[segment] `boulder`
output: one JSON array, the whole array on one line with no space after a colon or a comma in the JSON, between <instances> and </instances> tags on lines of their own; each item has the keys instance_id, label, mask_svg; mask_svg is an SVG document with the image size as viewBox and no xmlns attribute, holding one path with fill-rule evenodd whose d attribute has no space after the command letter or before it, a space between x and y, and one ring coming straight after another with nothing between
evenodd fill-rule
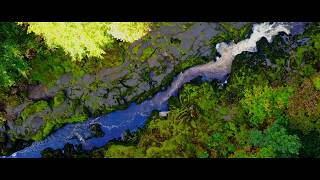
<instances>
[{"instance_id":1,"label":"boulder","mask_svg":"<svg viewBox=\"0 0 320 180\"><path fill-rule=\"evenodd\" d=\"M47 86L41 84L39 85L33 86L29 86L28 89L28 99L33 100L40 100L47 99L53 97L53 95L51 95L48 91L48 90Z\"/></svg>"}]
</instances>

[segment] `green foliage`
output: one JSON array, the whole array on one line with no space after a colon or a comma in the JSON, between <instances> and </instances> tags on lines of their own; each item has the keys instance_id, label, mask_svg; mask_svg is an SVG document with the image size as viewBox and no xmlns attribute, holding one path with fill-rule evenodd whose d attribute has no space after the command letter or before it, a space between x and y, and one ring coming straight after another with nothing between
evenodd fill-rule
<instances>
[{"instance_id":1,"label":"green foliage","mask_svg":"<svg viewBox=\"0 0 320 180\"><path fill-rule=\"evenodd\" d=\"M312 81L314 86L317 90L320 90L320 75L318 74L312 77Z\"/></svg>"},{"instance_id":2,"label":"green foliage","mask_svg":"<svg viewBox=\"0 0 320 180\"><path fill-rule=\"evenodd\" d=\"M210 41L213 48L212 48L214 52L213 53L217 52L216 51L215 47L217 43L223 42L234 41L234 43L236 43L246 38L244 37L249 34L252 28L252 24L250 22L239 29L236 29L231 23L225 22L220 23L220 24L226 32L217 34L217 35L212 38L211 41Z\"/></svg>"},{"instance_id":3,"label":"green foliage","mask_svg":"<svg viewBox=\"0 0 320 180\"><path fill-rule=\"evenodd\" d=\"M82 58L86 56L93 57L102 57L101 55L104 53L103 48L108 45L112 44L112 39L107 33L109 23L97 22L29 22L28 31L29 33L33 32L44 37L46 42L50 48L54 48L61 47L71 56L73 60L81 61Z\"/></svg>"},{"instance_id":4,"label":"green foliage","mask_svg":"<svg viewBox=\"0 0 320 180\"><path fill-rule=\"evenodd\" d=\"M114 37L115 38L125 42L133 42L139 39L144 36L149 32L151 23L143 22L112 22L114 23L110 23L108 33Z\"/></svg>"},{"instance_id":5,"label":"green foliage","mask_svg":"<svg viewBox=\"0 0 320 180\"><path fill-rule=\"evenodd\" d=\"M226 40L232 40L236 43L245 38L246 35L250 32L252 28L252 24L249 23L245 25L239 29L236 29L231 23L227 22L223 22L219 24L227 31L228 35L227 34L228 39Z\"/></svg>"},{"instance_id":6,"label":"green foliage","mask_svg":"<svg viewBox=\"0 0 320 180\"><path fill-rule=\"evenodd\" d=\"M276 153L278 157L288 157L295 156L299 154L299 150L301 146L299 139L296 135L289 135L286 130L286 129L281 126L277 123L274 123L271 127L263 131L263 132L256 130L251 131L250 137L250 141L253 146L258 147L265 147L270 148Z\"/></svg>"},{"instance_id":7,"label":"green foliage","mask_svg":"<svg viewBox=\"0 0 320 180\"><path fill-rule=\"evenodd\" d=\"M111 146L105 154L105 157L108 158L131 158L135 157L139 158L143 157L143 153L139 151L136 147L132 146L114 145L112 146Z\"/></svg>"},{"instance_id":8,"label":"green foliage","mask_svg":"<svg viewBox=\"0 0 320 180\"><path fill-rule=\"evenodd\" d=\"M58 92L54 97L53 100L53 107L57 107L63 103L65 99L65 95L63 91Z\"/></svg>"},{"instance_id":9,"label":"green foliage","mask_svg":"<svg viewBox=\"0 0 320 180\"><path fill-rule=\"evenodd\" d=\"M250 117L250 122L255 128L269 120L275 115L281 113L281 110L287 108L288 104L288 100L293 91L291 87L274 90L267 86L263 87L259 86L255 86L251 89L246 89L244 94L244 98L240 102L243 108L249 113Z\"/></svg>"},{"instance_id":10,"label":"green foliage","mask_svg":"<svg viewBox=\"0 0 320 180\"><path fill-rule=\"evenodd\" d=\"M27 119L28 116L34 113L40 112L48 108L49 107L47 102L45 101L39 101L37 102L36 102L28 106L21 112L20 116L22 119L23 120Z\"/></svg>"},{"instance_id":11,"label":"green foliage","mask_svg":"<svg viewBox=\"0 0 320 180\"><path fill-rule=\"evenodd\" d=\"M140 62L141 60L142 62L149 58L155 51L156 50L151 47L149 47L145 49L144 50L140 58Z\"/></svg>"},{"instance_id":12,"label":"green foliage","mask_svg":"<svg viewBox=\"0 0 320 180\"><path fill-rule=\"evenodd\" d=\"M9 88L17 83L20 78L27 78L28 68L28 64L24 55L27 49L27 47L30 43L30 40L22 29L22 28L13 23L2 22L0 25L0 88Z\"/></svg>"},{"instance_id":13,"label":"green foliage","mask_svg":"<svg viewBox=\"0 0 320 180\"><path fill-rule=\"evenodd\" d=\"M280 36L274 37L274 41L271 45L264 39L258 42L258 53L245 52L237 56L233 64L231 74L227 85L222 89L218 89L216 82L208 83L201 83L195 82L184 85L178 97L172 97L169 101L170 112L167 117L159 117L156 112L142 131L125 142L112 143L99 150L106 157L154 157L158 158L169 157L216 158L216 157L247 158L294 157L318 157L320 124L319 118L320 112L320 105L319 78L315 72L318 68L319 52L319 39L317 31L309 34L311 38L307 45L297 49L291 54L287 53L292 47L284 42ZM249 33L244 30L239 31L227 23L222 23L223 28L227 31L212 39L212 45L222 41L239 40ZM175 67L175 73L199 63L204 63L209 60L196 57L190 59ZM270 59L271 63L277 66L266 66L266 58ZM167 84L171 82L172 78L165 80ZM147 69L145 76L147 80L149 74ZM133 50L137 54L139 47Z\"/></svg>"},{"instance_id":14,"label":"green foliage","mask_svg":"<svg viewBox=\"0 0 320 180\"><path fill-rule=\"evenodd\" d=\"M302 143L302 147L299 156L305 158L320 158L320 134L317 132L315 131L313 131L306 135L305 135L302 133L298 133L298 134L300 138Z\"/></svg>"},{"instance_id":15,"label":"green foliage","mask_svg":"<svg viewBox=\"0 0 320 180\"><path fill-rule=\"evenodd\" d=\"M197 154L197 158L208 158L209 156L208 152L206 151L202 152L201 152Z\"/></svg>"},{"instance_id":16,"label":"green foliage","mask_svg":"<svg viewBox=\"0 0 320 180\"><path fill-rule=\"evenodd\" d=\"M268 147L265 147L258 149L254 152L246 152L246 151L241 149L241 150L236 151L231 157L232 158L272 158L276 157L275 153L273 152L272 148Z\"/></svg>"},{"instance_id":17,"label":"green foliage","mask_svg":"<svg viewBox=\"0 0 320 180\"><path fill-rule=\"evenodd\" d=\"M88 61L74 62L70 61L70 57L66 55L61 48L53 50L49 50L45 47L42 46L38 48L38 52L36 57L32 60L31 64L32 70L30 73L30 81L40 82L50 87L51 86L55 85L56 81L64 74L71 74L73 79L81 78L84 74L95 73L103 68L116 66L121 64L123 61L122 53L126 50L123 49L126 45L114 43L112 47L104 51L103 59L97 59L93 58Z\"/></svg>"},{"instance_id":18,"label":"green foliage","mask_svg":"<svg viewBox=\"0 0 320 180\"><path fill-rule=\"evenodd\" d=\"M73 123L80 122L86 120L87 120L88 116L86 115L77 115L77 114L73 116L68 118L63 118L51 119L50 121L46 121L45 124L39 132L32 137L33 140L38 141L42 140L49 135L52 131L61 127L65 124L69 123Z\"/></svg>"},{"instance_id":19,"label":"green foliage","mask_svg":"<svg viewBox=\"0 0 320 180\"><path fill-rule=\"evenodd\" d=\"M60 49L58 49L53 52L51 52L45 49L46 48L40 48L37 55L35 58L31 63L32 70L30 73L30 81L36 82L40 82L43 84L45 84L50 87L50 86L55 85L55 81L60 78L63 74L70 72L74 72L80 77L82 72L83 73L80 68L70 61L69 62L68 56L65 56L64 52Z\"/></svg>"},{"instance_id":20,"label":"green foliage","mask_svg":"<svg viewBox=\"0 0 320 180\"><path fill-rule=\"evenodd\" d=\"M306 78L290 99L288 109L288 115L290 116L290 120L289 124L291 129L299 130L306 134L310 133L312 131L316 131L320 132L320 123L319 119L320 115L320 91L316 90L314 85L312 81L308 78Z\"/></svg>"}]
</instances>

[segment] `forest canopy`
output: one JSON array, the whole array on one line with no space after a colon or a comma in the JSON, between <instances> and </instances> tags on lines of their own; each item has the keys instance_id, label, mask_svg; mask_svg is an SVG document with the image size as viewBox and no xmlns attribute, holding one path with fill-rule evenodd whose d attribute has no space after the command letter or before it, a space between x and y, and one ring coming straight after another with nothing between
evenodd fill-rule
<instances>
[{"instance_id":1,"label":"forest canopy","mask_svg":"<svg viewBox=\"0 0 320 180\"><path fill-rule=\"evenodd\" d=\"M47 44L50 48L54 48L61 47L71 56L73 60L81 61L82 58L86 56L91 57L96 57L101 58L101 56L104 52L104 49L111 46L115 39L126 42L132 42L144 36L150 29L150 23L140 22L70 22L32 22L24 23L20 22L19 25L28 25L28 32L43 36Z\"/></svg>"}]
</instances>

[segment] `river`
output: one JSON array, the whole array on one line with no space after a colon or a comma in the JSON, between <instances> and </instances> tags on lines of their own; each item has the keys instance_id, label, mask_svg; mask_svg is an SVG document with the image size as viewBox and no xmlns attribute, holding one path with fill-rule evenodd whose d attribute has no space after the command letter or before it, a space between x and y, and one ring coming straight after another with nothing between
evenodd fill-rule
<instances>
[{"instance_id":1,"label":"river","mask_svg":"<svg viewBox=\"0 0 320 180\"><path fill-rule=\"evenodd\" d=\"M167 89L156 94L153 98L146 100L140 104L132 103L127 109L115 111L103 116L80 123L66 125L56 131L42 141L32 143L32 145L12 154L9 158L41 158L41 151L47 148L57 149L61 149L68 143L75 145L82 144L83 148L87 150L104 146L110 140L121 137L123 133L127 130L132 132L136 131L139 127L143 127L146 121L154 110L163 111L168 111L168 99L172 96L177 95L178 91L185 83L189 82L195 78L200 77L205 81L220 80L224 81L231 70L232 63L235 57L245 51L253 52L257 52L256 44L261 38L265 37L269 43L272 41L273 37L282 32L289 34L293 32L293 34L301 33L300 27L302 25L298 23L262 23L260 24L254 24L252 33L249 38L236 43L231 42L227 44L223 42L216 45L216 49L220 56L206 64L195 66L186 70L178 75ZM104 133L104 137L93 137L90 127L93 124L100 124Z\"/></svg>"}]
</instances>

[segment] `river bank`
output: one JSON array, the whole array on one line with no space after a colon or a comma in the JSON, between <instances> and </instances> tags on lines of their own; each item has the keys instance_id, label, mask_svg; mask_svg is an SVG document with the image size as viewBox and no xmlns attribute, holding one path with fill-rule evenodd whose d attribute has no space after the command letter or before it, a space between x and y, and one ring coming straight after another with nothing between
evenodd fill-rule
<instances>
[{"instance_id":1,"label":"river bank","mask_svg":"<svg viewBox=\"0 0 320 180\"><path fill-rule=\"evenodd\" d=\"M196 64L203 64L213 57L211 40L218 34L226 34L230 33L220 23L173 23L168 26L163 26L152 32L144 39L135 42L129 47L123 64L119 66L112 68L103 69L94 74L88 74L75 81L71 74L65 74L51 87L40 85L30 88L28 94L28 98L21 104L6 107L6 123L2 128L9 139L40 140L44 138L53 131L67 123L83 121L87 119L119 109L128 107L131 102L135 102L140 103L147 98L149 98L164 87L168 85L176 74ZM237 28L243 27L246 23L234 23Z\"/></svg>"},{"instance_id":2,"label":"river bank","mask_svg":"<svg viewBox=\"0 0 320 180\"><path fill-rule=\"evenodd\" d=\"M154 109L162 110L162 108L165 108L162 103L167 101L168 97L176 93L176 92L184 83L189 81L195 77L200 75L201 70L205 70L203 74L206 78L213 79L219 79L220 75L224 76L230 72L231 64L234 56L228 56L228 48L232 52L236 51L235 55L242 52L241 49L239 52L239 47L232 44L228 46L221 46L222 48L218 46L217 50L222 54L220 60L219 57L215 63L211 62L206 65L197 66L186 71L187 72L195 72L194 77L192 73L184 79L183 76L178 76L174 81L172 86L167 89L169 90L158 94L150 101L146 101L139 105L133 104L127 109L125 114L121 111L116 111L106 116L106 118L99 119L97 120L105 124L104 131L108 131L110 134L103 138L95 138L91 139L84 141L90 145L93 145L97 147L101 146L112 137L119 136L120 131L122 128L122 132L127 129L135 130L137 127L141 126L146 119ZM62 128L65 130L59 130L60 134L54 133L50 138L45 141L39 143L35 143L38 148L36 150L42 149L43 144L50 144L55 147L62 148L63 144L62 141L65 143L66 140L72 144L77 143L77 139L62 139L60 138L71 132L69 131L74 128L73 125L70 124ZM261 33L258 28L257 38L254 33L253 37L253 44L249 40L248 46L243 46L240 41L243 52L248 50L255 51L255 43L262 37L266 34ZM267 33L267 39L271 42L271 38L279 32L286 30L284 25L280 25L275 27L275 31L271 31L267 28L265 33ZM95 120L91 120L80 125L83 127L77 127L76 129L82 128L80 129L88 130L88 125ZM217 68L217 70L222 70L224 74L216 73L212 72L215 68L215 66L219 67L223 64L220 63L228 63L222 66L228 69L221 68ZM116 127L117 131L114 132L114 135L110 130L110 126ZM127 126L129 125L122 120L127 119L127 123L131 119L132 121L129 129ZM88 133L85 133L80 136L88 138ZM23 151L18 153L26 155ZM194 69L199 69L199 71L194 71ZM207 73L206 68L209 68ZM118 117L122 117L123 115L123 119ZM79 138L81 142L81 138L77 137Z\"/></svg>"}]
</instances>

